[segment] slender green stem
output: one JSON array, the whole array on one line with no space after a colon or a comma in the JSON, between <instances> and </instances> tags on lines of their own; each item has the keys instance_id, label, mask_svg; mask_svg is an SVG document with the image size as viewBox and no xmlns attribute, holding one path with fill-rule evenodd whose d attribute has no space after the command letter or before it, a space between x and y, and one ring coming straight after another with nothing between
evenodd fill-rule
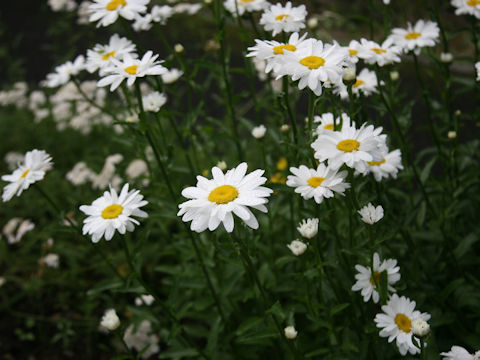
<instances>
[{"instance_id":1,"label":"slender green stem","mask_svg":"<svg viewBox=\"0 0 480 360\"><path fill-rule=\"evenodd\" d=\"M295 117L290 104L289 95L289 87L288 78L284 76L282 79L283 95L284 104L287 110L288 117L292 130L293 137L294 143L294 157L297 162L298 160L298 131Z\"/></svg>"},{"instance_id":2,"label":"slender green stem","mask_svg":"<svg viewBox=\"0 0 480 360\"><path fill-rule=\"evenodd\" d=\"M72 76L72 80L76 87L78 91L87 102L104 113L110 116L116 121L118 122L118 119L115 114L110 111L106 108L99 105L89 97L88 96L82 89L77 78L73 77Z\"/></svg>"}]
</instances>

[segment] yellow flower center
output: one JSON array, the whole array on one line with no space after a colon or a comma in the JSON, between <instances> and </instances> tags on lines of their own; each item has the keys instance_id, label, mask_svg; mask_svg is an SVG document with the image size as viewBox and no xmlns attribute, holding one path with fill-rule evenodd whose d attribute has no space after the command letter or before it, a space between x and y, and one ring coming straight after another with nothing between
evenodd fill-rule
<instances>
[{"instance_id":1,"label":"yellow flower center","mask_svg":"<svg viewBox=\"0 0 480 360\"><path fill-rule=\"evenodd\" d=\"M353 49L349 49L349 54L350 56L354 56L354 55L358 54L358 51Z\"/></svg>"},{"instance_id":2,"label":"yellow flower center","mask_svg":"<svg viewBox=\"0 0 480 360\"><path fill-rule=\"evenodd\" d=\"M307 182L311 187L315 188L321 185L325 178L321 177L312 177L308 179Z\"/></svg>"},{"instance_id":3,"label":"yellow flower center","mask_svg":"<svg viewBox=\"0 0 480 360\"><path fill-rule=\"evenodd\" d=\"M364 84L365 82L363 80L357 79L355 83L354 82L353 87L355 87L355 88L360 86Z\"/></svg>"},{"instance_id":4,"label":"yellow flower center","mask_svg":"<svg viewBox=\"0 0 480 360\"><path fill-rule=\"evenodd\" d=\"M126 73L127 73L131 75L135 75L137 72L137 70L138 66L136 65L132 65L130 66L129 66L124 69Z\"/></svg>"},{"instance_id":5,"label":"yellow flower center","mask_svg":"<svg viewBox=\"0 0 480 360\"><path fill-rule=\"evenodd\" d=\"M373 276L370 277L370 282L372 286L380 285L380 277L381 273L376 271L375 271L373 275Z\"/></svg>"},{"instance_id":6,"label":"yellow flower center","mask_svg":"<svg viewBox=\"0 0 480 360\"><path fill-rule=\"evenodd\" d=\"M372 161L368 162L369 165L374 166L378 166L386 162L385 158L381 158L383 159L380 161Z\"/></svg>"},{"instance_id":7,"label":"yellow flower center","mask_svg":"<svg viewBox=\"0 0 480 360\"><path fill-rule=\"evenodd\" d=\"M214 202L218 204L225 204L230 202L234 200L238 197L238 191L234 186L228 185L223 185L218 187L211 191L208 197L208 201Z\"/></svg>"},{"instance_id":8,"label":"yellow flower center","mask_svg":"<svg viewBox=\"0 0 480 360\"><path fill-rule=\"evenodd\" d=\"M113 205L110 205L103 210L101 214L102 218L107 219L114 219L118 217L122 212L123 211L123 207L121 205L115 204L111 204Z\"/></svg>"},{"instance_id":9,"label":"yellow flower center","mask_svg":"<svg viewBox=\"0 0 480 360\"><path fill-rule=\"evenodd\" d=\"M327 130L332 130L333 132L334 128L334 124L332 123L333 124L328 124L323 127L323 128Z\"/></svg>"},{"instance_id":10,"label":"yellow flower center","mask_svg":"<svg viewBox=\"0 0 480 360\"><path fill-rule=\"evenodd\" d=\"M411 32L407 34L406 33L405 38L409 40L416 39L421 36L421 34L417 32Z\"/></svg>"},{"instance_id":11,"label":"yellow flower center","mask_svg":"<svg viewBox=\"0 0 480 360\"><path fill-rule=\"evenodd\" d=\"M119 6L126 6L126 0L112 0L106 5L106 9L110 11L116 10L118 7Z\"/></svg>"},{"instance_id":12,"label":"yellow flower center","mask_svg":"<svg viewBox=\"0 0 480 360\"><path fill-rule=\"evenodd\" d=\"M380 54L385 53L386 53L386 50L379 48L371 48L371 50L380 55Z\"/></svg>"},{"instance_id":13,"label":"yellow flower center","mask_svg":"<svg viewBox=\"0 0 480 360\"><path fill-rule=\"evenodd\" d=\"M102 60L106 61L107 60L111 57L113 57L115 55L115 51L110 51L112 52L109 52L105 54L102 56Z\"/></svg>"},{"instance_id":14,"label":"yellow flower center","mask_svg":"<svg viewBox=\"0 0 480 360\"><path fill-rule=\"evenodd\" d=\"M281 157L277 162L277 164L276 165L278 170L285 170L287 168L288 164L288 162L286 158L285 157Z\"/></svg>"},{"instance_id":15,"label":"yellow flower center","mask_svg":"<svg viewBox=\"0 0 480 360\"><path fill-rule=\"evenodd\" d=\"M277 16L276 15L275 20L280 21L281 21L289 17L291 15L287 14L282 14Z\"/></svg>"},{"instance_id":16,"label":"yellow flower center","mask_svg":"<svg viewBox=\"0 0 480 360\"><path fill-rule=\"evenodd\" d=\"M21 178L25 178L30 171L28 168L27 170L25 170L21 176Z\"/></svg>"},{"instance_id":17,"label":"yellow flower center","mask_svg":"<svg viewBox=\"0 0 480 360\"><path fill-rule=\"evenodd\" d=\"M240 0L241 3L248 3L253 1L255 0Z\"/></svg>"},{"instance_id":18,"label":"yellow flower center","mask_svg":"<svg viewBox=\"0 0 480 360\"><path fill-rule=\"evenodd\" d=\"M326 60L321 57L315 56L309 56L300 60L300 64L301 64L309 68L310 69L316 69L324 65Z\"/></svg>"},{"instance_id":19,"label":"yellow flower center","mask_svg":"<svg viewBox=\"0 0 480 360\"><path fill-rule=\"evenodd\" d=\"M282 44L284 45L280 45L273 47L273 50L274 54L278 55L280 54L284 54L284 49L288 51L296 51L296 47L294 45L288 44Z\"/></svg>"},{"instance_id":20,"label":"yellow flower center","mask_svg":"<svg viewBox=\"0 0 480 360\"><path fill-rule=\"evenodd\" d=\"M406 333L410 333L411 329L411 320L405 315L401 313L400 313L395 316L395 320L394 320L399 329L405 332Z\"/></svg>"},{"instance_id":21,"label":"yellow flower center","mask_svg":"<svg viewBox=\"0 0 480 360\"><path fill-rule=\"evenodd\" d=\"M350 152L355 151L359 149L360 144L358 141L351 139L346 139L348 140L344 140L340 141L337 145L337 149L346 152Z\"/></svg>"},{"instance_id":22,"label":"yellow flower center","mask_svg":"<svg viewBox=\"0 0 480 360\"><path fill-rule=\"evenodd\" d=\"M469 0L467 1L467 5L468 5L472 7L477 7L475 6L480 5L480 0Z\"/></svg>"}]
</instances>

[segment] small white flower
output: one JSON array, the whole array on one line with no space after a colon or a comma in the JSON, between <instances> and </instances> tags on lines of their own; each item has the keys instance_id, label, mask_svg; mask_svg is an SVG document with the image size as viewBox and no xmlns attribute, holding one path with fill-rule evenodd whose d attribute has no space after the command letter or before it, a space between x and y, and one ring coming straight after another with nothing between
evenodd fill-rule
<instances>
[{"instance_id":1,"label":"small white flower","mask_svg":"<svg viewBox=\"0 0 480 360\"><path fill-rule=\"evenodd\" d=\"M144 160L140 159L134 159L136 160L132 160L125 171L126 175L127 175L128 179L136 179L140 177L140 176L147 175L148 173L148 168L147 164Z\"/></svg>"},{"instance_id":2,"label":"small white flower","mask_svg":"<svg viewBox=\"0 0 480 360\"><path fill-rule=\"evenodd\" d=\"M174 45L174 51L177 53L183 53L184 51L185 50L183 45L179 43L178 43Z\"/></svg>"},{"instance_id":3,"label":"small white flower","mask_svg":"<svg viewBox=\"0 0 480 360\"><path fill-rule=\"evenodd\" d=\"M378 328L381 328L380 335L382 337L387 337L389 342L395 340L400 353L404 356L409 352L413 355L420 353L420 349L414 345L412 339L413 335L412 330L412 320L420 318L427 322L430 318L430 314L421 312L415 309L416 303L403 296L399 297L397 294L393 294L388 301L386 305L382 306L383 313L377 314L374 320Z\"/></svg>"},{"instance_id":4,"label":"small white flower","mask_svg":"<svg viewBox=\"0 0 480 360\"><path fill-rule=\"evenodd\" d=\"M412 331L415 336L421 338L426 337L430 332L430 325L424 320L420 318L419 318L412 321Z\"/></svg>"},{"instance_id":5,"label":"small white flower","mask_svg":"<svg viewBox=\"0 0 480 360\"><path fill-rule=\"evenodd\" d=\"M307 244L306 244L301 241L297 240L294 240L289 244L287 246L295 256L299 256L303 254L306 250L307 248Z\"/></svg>"},{"instance_id":6,"label":"small white flower","mask_svg":"<svg viewBox=\"0 0 480 360\"><path fill-rule=\"evenodd\" d=\"M46 86L51 88L66 84L70 80L71 76L77 75L80 71L84 70L85 66L85 59L83 55L78 55L73 62L69 61L64 64L57 66L54 73L47 74L46 82Z\"/></svg>"},{"instance_id":7,"label":"small white flower","mask_svg":"<svg viewBox=\"0 0 480 360\"><path fill-rule=\"evenodd\" d=\"M465 348L458 346L452 346L449 352L441 352L443 353L439 354L443 356L443 360L479 360L480 358L480 351L478 351L474 354L470 354Z\"/></svg>"},{"instance_id":8,"label":"small white flower","mask_svg":"<svg viewBox=\"0 0 480 360\"><path fill-rule=\"evenodd\" d=\"M171 68L173 69L168 70L163 74L161 75L163 83L166 84L170 84L175 82L183 75L183 71L180 70L175 68Z\"/></svg>"},{"instance_id":9,"label":"small white flower","mask_svg":"<svg viewBox=\"0 0 480 360\"><path fill-rule=\"evenodd\" d=\"M184 222L192 221L191 230L201 232L208 229L213 232L222 222L227 232L233 232L234 222L233 214L237 215L249 227L256 230L259 226L258 221L249 208L255 209L267 213L266 205L268 198L273 191L269 188L261 186L268 180L262 176L265 170L256 170L247 175L247 163L241 163L235 168L228 170L225 174L217 167L213 167L211 171L214 178L210 180L197 175L197 186L185 188L182 192L182 196L191 199L179 205L178 216L182 216Z\"/></svg>"},{"instance_id":10,"label":"small white flower","mask_svg":"<svg viewBox=\"0 0 480 360\"><path fill-rule=\"evenodd\" d=\"M476 81L480 81L480 61L476 63L475 62L475 67L477 75Z\"/></svg>"},{"instance_id":11,"label":"small white flower","mask_svg":"<svg viewBox=\"0 0 480 360\"><path fill-rule=\"evenodd\" d=\"M325 132L334 131L334 113L324 113L319 116L314 116L314 123L319 123L317 127L314 132L314 135L320 135ZM341 129L343 124L351 124L349 116L345 113L341 113L341 117L337 117L335 120L335 126L337 130Z\"/></svg>"},{"instance_id":12,"label":"small white flower","mask_svg":"<svg viewBox=\"0 0 480 360\"><path fill-rule=\"evenodd\" d=\"M401 62L400 56L402 49L400 46L394 45L392 38L387 38L381 45L373 41L362 38L361 41L357 56L362 59L368 64L376 64L381 67L385 65L391 64L395 62Z\"/></svg>"},{"instance_id":13,"label":"small white flower","mask_svg":"<svg viewBox=\"0 0 480 360\"><path fill-rule=\"evenodd\" d=\"M110 331L113 331L117 329L120 325L120 320L116 313L114 309L107 309L102 317L100 325Z\"/></svg>"},{"instance_id":14,"label":"small white flower","mask_svg":"<svg viewBox=\"0 0 480 360\"><path fill-rule=\"evenodd\" d=\"M124 340L129 349L134 349L138 352L142 351L141 359L148 359L154 354L158 353L160 349L158 344L159 340L158 336L153 333L151 323L147 320L143 320L137 327L133 324L127 328L123 337Z\"/></svg>"},{"instance_id":15,"label":"small white flower","mask_svg":"<svg viewBox=\"0 0 480 360\"><path fill-rule=\"evenodd\" d=\"M159 6L160 5L156 5L152 7L151 13L152 19L153 21L162 24L160 25L165 25L167 21L174 13L173 8L167 5Z\"/></svg>"},{"instance_id":16,"label":"small white flower","mask_svg":"<svg viewBox=\"0 0 480 360\"><path fill-rule=\"evenodd\" d=\"M457 135L456 131L448 131L447 135L448 139L452 140L455 139L456 139Z\"/></svg>"},{"instance_id":17,"label":"small white flower","mask_svg":"<svg viewBox=\"0 0 480 360\"><path fill-rule=\"evenodd\" d=\"M155 91L151 93L142 97L143 106L145 111L154 112L158 112L162 106L166 103L167 99L165 95L162 93L157 92L159 91Z\"/></svg>"},{"instance_id":18,"label":"small white flower","mask_svg":"<svg viewBox=\"0 0 480 360\"><path fill-rule=\"evenodd\" d=\"M241 16L246 12L251 12L258 11L262 10L270 4L265 0L225 0L224 5L225 9L229 11L233 16L237 17L237 9L238 11L238 15Z\"/></svg>"},{"instance_id":19,"label":"small white flower","mask_svg":"<svg viewBox=\"0 0 480 360\"><path fill-rule=\"evenodd\" d=\"M152 21L152 16L151 14L147 14L143 16L137 14L135 17L135 20L133 24L132 23L132 28L137 32L143 31L147 31L151 29L153 25Z\"/></svg>"},{"instance_id":20,"label":"small white flower","mask_svg":"<svg viewBox=\"0 0 480 360\"><path fill-rule=\"evenodd\" d=\"M313 29L315 29L318 25L318 19L316 17L312 17L308 19L307 24L308 28Z\"/></svg>"},{"instance_id":21,"label":"small white flower","mask_svg":"<svg viewBox=\"0 0 480 360\"><path fill-rule=\"evenodd\" d=\"M223 171L225 171L227 168L227 164L226 162L222 160L223 161L220 161L215 165Z\"/></svg>"},{"instance_id":22,"label":"small white flower","mask_svg":"<svg viewBox=\"0 0 480 360\"><path fill-rule=\"evenodd\" d=\"M260 24L263 25L266 31L272 31L272 35L275 36L282 32L288 33L291 32L297 32L305 27L305 20L307 12L304 4L294 8L289 0L284 7L281 3L278 3L265 10L260 19Z\"/></svg>"},{"instance_id":23,"label":"small white flower","mask_svg":"<svg viewBox=\"0 0 480 360\"><path fill-rule=\"evenodd\" d=\"M380 286L381 278L381 274L385 272L387 275L387 290L390 292L396 292L392 285L399 281L401 276L399 272L400 269L397 265L397 260L393 259L387 259L380 263L380 258L378 253L374 253L373 260L373 272L371 267L365 267L359 264L354 267L358 272L355 276L356 282L352 287L352 291L361 291L364 302L368 302L371 297L374 303L378 303L380 297L378 289Z\"/></svg>"},{"instance_id":24,"label":"small white flower","mask_svg":"<svg viewBox=\"0 0 480 360\"><path fill-rule=\"evenodd\" d=\"M450 53L446 53L442 52L440 55L440 58L441 62L446 63L451 63L453 60L453 55Z\"/></svg>"},{"instance_id":25,"label":"small white flower","mask_svg":"<svg viewBox=\"0 0 480 360\"><path fill-rule=\"evenodd\" d=\"M136 57L135 51L137 47L131 41L126 38L121 37L117 34L113 34L109 40L109 43L105 45L97 44L95 46L92 50L87 50L87 58L85 68L91 73L92 73L100 69L100 75L104 75L104 70L105 68L113 65L111 60L114 58L121 61L127 52L131 57Z\"/></svg>"},{"instance_id":26,"label":"small white flower","mask_svg":"<svg viewBox=\"0 0 480 360\"><path fill-rule=\"evenodd\" d=\"M318 232L318 228L319 220L318 218L312 218L308 219L305 219L301 222L297 228L297 229L304 238L311 239L316 236Z\"/></svg>"},{"instance_id":27,"label":"small white flower","mask_svg":"<svg viewBox=\"0 0 480 360\"><path fill-rule=\"evenodd\" d=\"M401 150L397 149L384 155L380 161L372 161L368 162L367 173L373 173L375 180L378 182L385 178L391 177L396 179L399 170L402 170L403 168L401 156Z\"/></svg>"},{"instance_id":28,"label":"small white flower","mask_svg":"<svg viewBox=\"0 0 480 360\"><path fill-rule=\"evenodd\" d=\"M9 201L14 195L20 196L22 192L30 187L30 185L43 179L46 171L50 170L52 166L51 157L44 151L35 149L26 153L24 163L18 165L18 168L11 175L3 175L1 179L10 183L3 188L2 198L3 202Z\"/></svg>"},{"instance_id":29,"label":"small white flower","mask_svg":"<svg viewBox=\"0 0 480 360\"><path fill-rule=\"evenodd\" d=\"M383 206L379 205L375 207L370 203L368 203L368 204L359 210L358 212L361 216L361 220L366 223L372 225L379 221L383 218L384 214Z\"/></svg>"},{"instance_id":30,"label":"small white flower","mask_svg":"<svg viewBox=\"0 0 480 360\"><path fill-rule=\"evenodd\" d=\"M456 9L455 12L456 15L460 15L465 14L474 16L478 19L480 19L480 1L476 0L452 0L451 3Z\"/></svg>"},{"instance_id":31,"label":"small white flower","mask_svg":"<svg viewBox=\"0 0 480 360\"><path fill-rule=\"evenodd\" d=\"M391 35L389 36L395 45L399 46L406 52L413 50L418 55L422 47L431 47L435 45L439 38L440 31L437 23L430 21L418 20L414 26L408 23L407 29L399 28L394 28Z\"/></svg>"},{"instance_id":32,"label":"small white flower","mask_svg":"<svg viewBox=\"0 0 480 360\"><path fill-rule=\"evenodd\" d=\"M290 340L292 340L296 338L298 333L295 328L294 326L286 326L284 330L285 337Z\"/></svg>"},{"instance_id":33,"label":"small white flower","mask_svg":"<svg viewBox=\"0 0 480 360\"><path fill-rule=\"evenodd\" d=\"M262 139L265 135L267 130L266 128L263 124L259 126L253 128L251 133L254 138L258 139Z\"/></svg>"},{"instance_id":34,"label":"small white flower","mask_svg":"<svg viewBox=\"0 0 480 360\"><path fill-rule=\"evenodd\" d=\"M155 298L151 295L141 295L140 297L136 297L135 300L135 305L140 306L144 305L149 306L154 302Z\"/></svg>"},{"instance_id":35,"label":"small white flower","mask_svg":"<svg viewBox=\"0 0 480 360\"><path fill-rule=\"evenodd\" d=\"M359 97L361 91L361 93L366 96L369 96L374 93L377 93L378 80L375 72L365 68L356 76L356 82L352 86L352 93Z\"/></svg>"},{"instance_id":36,"label":"small white flower","mask_svg":"<svg viewBox=\"0 0 480 360\"><path fill-rule=\"evenodd\" d=\"M141 60L135 59L128 53L126 53L122 61L112 58L113 65L105 68L105 71L108 75L98 81L97 86L101 87L110 85L110 91L114 91L124 80L127 80L127 85L131 86L138 77L143 77L147 75L160 75L166 72L166 68L160 65L161 61L156 61L159 55L153 55L153 51L147 51L144 55Z\"/></svg>"},{"instance_id":37,"label":"small white flower","mask_svg":"<svg viewBox=\"0 0 480 360\"><path fill-rule=\"evenodd\" d=\"M95 200L90 206L84 205L80 206L80 210L89 216L84 220L83 235L87 234L92 236L92 242L96 243L104 236L107 241L111 240L116 230L121 234L125 234L126 231L132 232L134 229L134 224L140 223L132 217L140 217L144 218L149 217L147 213L139 209L149 202L143 200L143 196L139 194L138 190L134 190L129 191L129 186L127 182L123 187L119 195L112 187L109 191L105 191L103 196Z\"/></svg>"},{"instance_id":38,"label":"small white flower","mask_svg":"<svg viewBox=\"0 0 480 360\"><path fill-rule=\"evenodd\" d=\"M198 3L194 4L186 3L177 3L173 8L173 12L176 14L180 14L185 13L189 15L194 15L201 9L202 5ZM171 0L170 0L169 2L175 2Z\"/></svg>"},{"instance_id":39,"label":"small white flower","mask_svg":"<svg viewBox=\"0 0 480 360\"><path fill-rule=\"evenodd\" d=\"M91 13L89 20L91 22L99 21L96 27L104 26L108 26L114 23L118 18L120 16L128 20L133 20L136 15L146 12L148 4L150 0L93 0L89 8L89 12Z\"/></svg>"},{"instance_id":40,"label":"small white flower","mask_svg":"<svg viewBox=\"0 0 480 360\"><path fill-rule=\"evenodd\" d=\"M50 253L40 259L40 262L43 263L49 267L54 268L56 268L55 269L59 267L59 256L58 254Z\"/></svg>"},{"instance_id":41,"label":"small white flower","mask_svg":"<svg viewBox=\"0 0 480 360\"><path fill-rule=\"evenodd\" d=\"M398 71L393 71L388 75L390 75L390 79L393 81L397 81L398 80L400 76Z\"/></svg>"},{"instance_id":42,"label":"small white flower","mask_svg":"<svg viewBox=\"0 0 480 360\"><path fill-rule=\"evenodd\" d=\"M27 219L24 219L16 217L9 220L5 226L3 227L2 232L6 237L9 244L15 244L21 241L24 235L35 228L35 224L31 221Z\"/></svg>"},{"instance_id":43,"label":"small white flower","mask_svg":"<svg viewBox=\"0 0 480 360\"><path fill-rule=\"evenodd\" d=\"M77 5L75 1L73 0L48 0L48 4L53 11L63 11L61 10L68 11L72 11L76 9Z\"/></svg>"}]
</instances>

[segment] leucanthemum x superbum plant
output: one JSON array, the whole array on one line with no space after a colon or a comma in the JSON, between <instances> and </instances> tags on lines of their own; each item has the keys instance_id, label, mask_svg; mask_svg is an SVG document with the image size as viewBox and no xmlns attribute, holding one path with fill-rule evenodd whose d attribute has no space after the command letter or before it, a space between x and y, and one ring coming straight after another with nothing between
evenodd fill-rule
<instances>
[{"instance_id":1,"label":"leucanthemum x superbum plant","mask_svg":"<svg viewBox=\"0 0 480 360\"><path fill-rule=\"evenodd\" d=\"M35 121L35 136L16 135L16 123L6 144L16 144L5 158L12 174L4 176L5 253L0 271L0 285L8 296L6 322L18 329L5 335L8 347L30 330L16 318L34 315L34 323L61 319L61 326L35 325L70 352L70 342L85 349L87 358L108 357L114 352L125 358L254 359L361 358L396 359L407 354L430 358L476 357L465 349L480 349L474 333L478 326L478 299L475 214L478 141L469 139L470 125L478 114L459 100L476 98L478 53L475 49L478 25L471 23L472 47L464 46L459 53L451 35L463 37L456 24L443 17L443 4L414 12L422 19L404 18L396 3L370 2L369 21L355 31L327 4L318 15L312 4L270 3L265 0L206 1L202 4L140 0L92 1L77 7L83 26L96 36L88 49L57 67L34 92L21 82L0 94L0 105L21 108ZM467 22L475 18L475 2L451 3ZM37 149L25 154L17 139L35 138ZM35 298L61 300L35 303L19 289L32 289ZM70 11L70 4L57 2L52 8ZM347 13L353 14L357 6L352 3ZM460 61L464 72L455 73Z\"/></svg>"}]
</instances>

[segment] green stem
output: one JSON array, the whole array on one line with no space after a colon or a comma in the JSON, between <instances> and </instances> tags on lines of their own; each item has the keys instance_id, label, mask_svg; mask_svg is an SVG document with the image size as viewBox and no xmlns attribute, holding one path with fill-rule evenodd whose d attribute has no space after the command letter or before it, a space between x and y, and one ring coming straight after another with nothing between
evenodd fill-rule
<instances>
[{"instance_id":1,"label":"green stem","mask_svg":"<svg viewBox=\"0 0 480 360\"><path fill-rule=\"evenodd\" d=\"M87 102L104 113L110 116L114 119L114 121L118 122L117 116L104 107L101 106L95 103L93 100L89 98L87 94L82 90L78 80L74 77L72 77L72 80L76 87L78 91Z\"/></svg>"}]
</instances>

